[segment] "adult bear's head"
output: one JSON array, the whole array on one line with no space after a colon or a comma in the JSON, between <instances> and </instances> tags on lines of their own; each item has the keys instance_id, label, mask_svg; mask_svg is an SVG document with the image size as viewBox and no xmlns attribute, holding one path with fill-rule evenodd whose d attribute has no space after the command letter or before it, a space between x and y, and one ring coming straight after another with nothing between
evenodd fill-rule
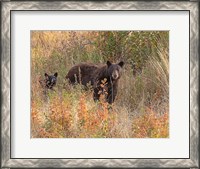
<instances>
[{"instance_id":1,"label":"adult bear's head","mask_svg":"<svg viewBox=\"0 0 200 169\"><path fill-rule=\"evenodd\" d=\"M107 71L109 76L112 80L116 80L120 78L122 73L122 68L124 64L124 62L122 61L118 62L120 63L114 64L109 61L107 61Z\"/></svg>"}]
</instances>

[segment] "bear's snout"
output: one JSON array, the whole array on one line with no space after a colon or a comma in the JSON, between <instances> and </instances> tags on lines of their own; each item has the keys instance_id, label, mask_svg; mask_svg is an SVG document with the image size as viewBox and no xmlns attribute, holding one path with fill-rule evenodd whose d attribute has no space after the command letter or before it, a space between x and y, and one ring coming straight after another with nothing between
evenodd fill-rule
<instances>
[{"instance_id":1,"label":"bear's snout","mask_svg":"<svg viewBox=\"0 0 200 169\"><path fill-rule=\"evenodd\" d=\"M119 77L119 73L116 69L112 74L112 78L114 79L118 79Z\"/></svg>"}]
</instances>

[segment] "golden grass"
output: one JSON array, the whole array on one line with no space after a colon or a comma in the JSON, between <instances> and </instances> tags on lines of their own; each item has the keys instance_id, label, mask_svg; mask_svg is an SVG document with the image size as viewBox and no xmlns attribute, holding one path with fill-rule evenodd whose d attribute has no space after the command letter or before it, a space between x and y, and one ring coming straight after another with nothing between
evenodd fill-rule
<instances>
[{"instance_id":1,"label":"golden grass","mask_svg":"<svg viewBox=\"0 0 200 169\"><path fill-rule=\"evenodd\" d=\"M128 63L126 63L119 84L117 98L112 106L106 104L103 95L99 103L93 101L92 91L85 91L80 85L72 86L66 83L65 78L67 72L74 64L85 60L102 62L102 57L98 54L102 52L93 51L95 46L85 45L83 54L81 48L77 48L77 43L85 37L93 39L99 34L90 34L89 32L83 33L63 32L32 32L32 48L31 52L32 56L31 75L32 75L31 98L31 137L34 138L165 138L169 137L169 61L168 52L164 38L160 40L160 45L153 48L157 51L157 56L152 55L148 56L148 60L143 65L142 72L133 76L133 71ZM45 72L50 73L58 72L58 81L54 91L49 90L45 96L38 79L43 78ZM83 55L84 51L88 55Z\"/></svg>"}]
</instances>

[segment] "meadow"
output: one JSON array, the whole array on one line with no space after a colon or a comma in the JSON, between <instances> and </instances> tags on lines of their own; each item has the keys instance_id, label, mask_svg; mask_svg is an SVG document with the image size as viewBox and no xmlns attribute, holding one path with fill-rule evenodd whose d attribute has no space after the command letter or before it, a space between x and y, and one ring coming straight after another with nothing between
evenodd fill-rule
<instances>
[{"instance_id":1,"label":"meadow","mask_svg":"<svg viewBox=\"0 0 200 169\"><path fill-rule=\"evenodd\" d=\"M31 34L31 137L35 138L169 138L169 31L32 31ZM93 101L92 90L86 90L80 85L73 86L67 83L65 77L70 68L76 64L81 62L100 63L106 63L107 60L117 63L121 60L125 62L122 75L119 81L118 92L115 102L111 105L105 102L102 95L100 102L97 103ZM38 80L44 79L44 73L53 74L58 73L57 83L54 90L50 90L45 94L43 89Z\"/></svg>"}]
</instances>

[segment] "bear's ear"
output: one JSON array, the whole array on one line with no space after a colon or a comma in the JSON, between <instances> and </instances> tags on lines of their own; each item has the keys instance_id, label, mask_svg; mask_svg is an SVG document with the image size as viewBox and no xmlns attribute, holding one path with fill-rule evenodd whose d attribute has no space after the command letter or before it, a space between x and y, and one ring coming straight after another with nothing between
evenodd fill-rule
<instances>
[{"instance_id":1,"label":"bear's ear","mask_svg":"<svg viewBox=\"0 0 200 169\"><path fill-rule=\"evenodd\" d=\"M121 67L123 67L124 63L123 61L122 61L117 64Z\"/></svg>"},{"instance_id":2,"label":"bear's ear","mask_svg":"<svg viewBox=\"0 0 200 169\"><path fill-rule=\"evenodd\" d=\"M49 75L47 73L43 74L45 75L45 79L48 80L49 79Z\"/></svg>"},{"instance_id":3,"label":"bear's ear","mask_svg":"<svg viewBox=\"0 0 200 169\"><path fill-rule=\"evenodd\" d=\"M109 68L112 64L110 61L107 61L107 65Z\"/></svg>"},{"instance_id":4,"label":"bear's ear","mask_svg":"<svg viewBox=\"0 0 200 169\"><path fill-rule=\"evenodd\" d=\"M45 77L49 77L49 76L46 72L45 75L44 73Z\"/></svg>"},{"instance_id":5,"label":"bear's ear","mask_svg":"<svg viewBox=\"0 0 200 169\"><path fill-rule=\"evenodd\" d=\"M56 77L57 77L58 73L57 72L53 75Z\"/></svg>"}]
</instances>

